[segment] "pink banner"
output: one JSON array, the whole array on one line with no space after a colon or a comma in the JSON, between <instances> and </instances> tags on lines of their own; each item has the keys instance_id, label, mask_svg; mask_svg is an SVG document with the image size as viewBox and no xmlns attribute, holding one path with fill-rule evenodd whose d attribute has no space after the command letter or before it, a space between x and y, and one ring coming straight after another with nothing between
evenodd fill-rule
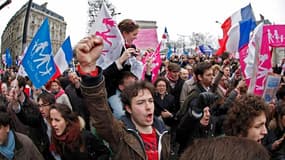
<instances>
[{"instance_id":1,"label":"pink banner","mask_svg":"<svg viewBox=\"0 0 285 160\"><path fill-rule=\"evenodd\" d=\"M135 39L133 43L137 46L136 47L142 50L147 50L149 48L156 48L158 44L158 41L156 28L146 29L142 29L144 28L140 29L138 34L137 39Z\"/></svg>"},{"instance_id":2,"label":"pink banner","mask_svg":"<svg viewBox=\"0 0 285 160\"><path fill-rule=\"evenodd\" d=\"M248 55L248 51L247 53L248 49L248 45L247 45L243 47L239 50L239 53L240 65L243 77L246 77L245 69L246 67L245 59Z\"/></svg>"},{"instance_id":3,"label":"pink banner","mask_svg":"<svg viewBox=\"0 0 285 160\"><path fill-rule=\"evenodd\" d=\"M266 77L271 70L272 69L271 60L272 55L271 51L271 47L284 47L285 45L285 25L265 25L263 28L263 33L261 46L260 51L258 66L256 78L256 81L254 89L254 93L261 96L263 94Z\"/></svg>"}]
</instances>

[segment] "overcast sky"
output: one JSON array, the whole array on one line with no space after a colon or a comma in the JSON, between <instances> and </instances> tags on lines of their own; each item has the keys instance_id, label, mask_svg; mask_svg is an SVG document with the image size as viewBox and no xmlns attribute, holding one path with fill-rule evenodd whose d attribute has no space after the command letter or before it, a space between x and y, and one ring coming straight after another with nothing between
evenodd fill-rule
<instances>
[{"instance_id":1,"label":"overcast sky","mask_svg":"<svg viewBox=\"0 0 285 160\"><path fill-rule=\"evenodd\" d=\"M217 37L221 36L222 32L220 28L220 24L215 23L215 21L222 22L234 12L250 3L251 3L257 20L259 20L259 13L263 14L268 19L272 22L278 24L285 24L285 16L284 12L285 8L285 0L178 0L174 1L166 0L109 0L116 8L117 12L122 13L114 18L118 22L125 18L129 18L137 20L147 20L156 21L158 28L157 32L159 40L166 26L171 39L176 40L179 35L190 35L194 32L209 33ZM67 30L66 35L71 37L72 44L74 44L86 35L87 22L88 18L87 13L88 7L87 0L48 0L48 4L47 8L63 16L67 24ZM0 36L9 20L21 6L27 1L21 0L12 0L11 4L0 11ZM32 0L36 3L41 4L47 1L47 0ZM4 0L0 0L3 4Z\"/></svg>"}]
</instances>

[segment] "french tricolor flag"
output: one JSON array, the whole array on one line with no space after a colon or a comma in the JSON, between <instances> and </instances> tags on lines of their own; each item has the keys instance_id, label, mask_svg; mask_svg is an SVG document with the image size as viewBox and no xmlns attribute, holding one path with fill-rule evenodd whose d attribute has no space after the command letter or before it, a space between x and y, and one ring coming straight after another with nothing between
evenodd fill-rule
<instances>
[{"instance_id":1,"label":"french tricolor flag","mask_svg":"<svg viewBox=\"0 0 285 160\"><path fill-rule=\"evenodd\" d=\"M226 50L229 52L234 53L239 51L244 47L248 45L250 37L250 33L254 24L255 27L255 22L254 22L251 20L244 20L246 21L241 21L239 22L230 29L228 33L228 39L226 45Z\"/></svg>"},{"instance_id":2,"label":"french tricolor flag","mask_svg":"<svg viewBox=\"0 0 285 160\"><path fill-rule=\"evenodd\" d=\"M223 38L219 40L220 47L216 54L216 55L220 55L224 53L222 52L228 51L230 52L227 47L227 42L229 38L229 33L232 29L231 28L239 24L240 21L251 20L255 22L255 17L250 3L248 5L242 8L234 13L229 17L225 20L221 27L223 31ZM252 24L251 29L252 30L255 28L256 24ZM236 29L235 31L237 31Z\"/></svg>"},{"instance_id":3,"label":"french tricolor flag","mask_svg":"<svg viewBox=\"0 0 285 160\"><path fill-rule=\"evenodd\" d=\"M56 72L52 78L53 79L55 79L61 75L65 70L69 68L69 65L72 60L73 56L73 53L71 45L70 37L68 36L54 57L54 61L56 66Z\"/></svg>"}]
</instances>

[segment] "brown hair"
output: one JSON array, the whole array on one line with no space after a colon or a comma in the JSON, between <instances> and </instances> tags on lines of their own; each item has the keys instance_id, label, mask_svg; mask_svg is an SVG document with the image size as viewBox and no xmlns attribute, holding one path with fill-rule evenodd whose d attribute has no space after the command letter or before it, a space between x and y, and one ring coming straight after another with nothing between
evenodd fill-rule
<instances>
[{"instance_id":1,"label":"brown hair","mask_svg":"<svg viewBox=\"0 0 285 160\"><path fill-rule=\"evenodd\" d=\"M67 122L67 125L64 132L64 135L69 135L64 137L68 137L66 138L59 138L63 140L59 140L52 129L52 142L55 146L56 152L57 153L61 155L63 154L62 147L62 143L67 143L65 144L71 151L75 151L76 148L81 147L83 143L80 134L80 123L78 117L78 115L74 112L65 104L56 103L51 105L50 111L53 109L57 110L61 115L66 122ZM71 135L77 135L79 136L74 136L74 139L72 139L72 142L66 142L68 138Z\"/></svg>"},{"instance_id":2,"label":"brown hair","mask_svg":"<svg viewBox=\"0 0 285 160\"><path fill-rule=\"evenodd\" d=\"M263 113L268 117L268 109L267 105L261 97L250 94L245 94L247 95L243 95L240 99L235 100L232 107L229 110L226 117L224 124L224 130L227 136L228 135L233 136L237 136L241 135L242 137L246 137L248 133L248 129L253 126L252 125L253 121L255 118Z\"/></svg>"},{"instance_id":3,"label":"brown hair","mask_svg":"<svg viewBox=\"0 0 285 160\"><path fill-rule=\"evenodd\" d=\"M270 157L267 150L260 144L252 140L244 138L227 136L223 137L220 137L208 139L200 139L195 141L194 144L189 147L182 155L180 159L181 160L237 160L268 160L271 158Z\"/></svg>"},{"instance_id":4,"label":"brown hair","mask_svg":"<svg viewBox=\"0 0 285 160\"><path fill-rule=\"evenodd\" d=\"M154 87L157 87L158 83L162 81L165 82L166 86L166 91L169 92L170 92L170 85L168 80L164 77L159 77L155 80L154 85Z\"/></svg>"},{"instance_id":5,"label":"brown hair","mask_svg":"<svg viewBox=\"0 0 285 160\"><path fill-rule=\"evenodd\" d=\"M139 81L134 81L136 82L132 84L128 86L127 86L121 94L121 99L123 106L125 106L127 105L131 107L131 102L132 98L138 95L139 91L146 89L150 91L153 97L154 93L154 86L149 82L141 80L137 80ZM125 112L127 116L130 116L128 112Z\"/></svg>"},{"instance_id":6,"label":"brown hair","mask_svg":"<svg viewBox=\"0 0 285 160\"><path fill-rule=\"evenodd\" d=\"M139 25L134 21L130 19L125 19L121 21L118 25L118 27L121 33L125 32L129 33L134 31L135 30L139 28Z\"/></svg>"},{"instance_id":7,"label":"brown hair","mask_svg":"<svg viewBox=\"0 0 285 160\"><path fill-rule=\"evenodd\" d=\"M44 91L37 97L37 101L38 103L40 99L45 103L51 104L55 104L56 102L55 96L52 94L48 92Z\"/></svg>"}]
</instances>

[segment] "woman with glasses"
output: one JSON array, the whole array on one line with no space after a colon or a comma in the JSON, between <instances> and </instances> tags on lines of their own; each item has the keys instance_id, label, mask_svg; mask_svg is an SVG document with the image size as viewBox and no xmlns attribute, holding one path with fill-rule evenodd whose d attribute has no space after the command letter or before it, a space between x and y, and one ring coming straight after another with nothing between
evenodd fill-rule
<instances>
[{"instance_id":1,"label":"woman with glasses","mask_svg":"<svg viewBox=\"0 0 285 160\"><path fill-rule=\"evenodd\" d=\"M51 105L55 104L55 96L52 94L45 91L38 96L37 101L39 109L40 112L43 118L47 128L46 132L49 138L49 142L51 143L51 128L50 121L49 116L50 118L49 112ZM53 156L56 160L60 160L61 159L59 155L52 151L53 152L51 152Z\"/></svg>"}]
</instances>

